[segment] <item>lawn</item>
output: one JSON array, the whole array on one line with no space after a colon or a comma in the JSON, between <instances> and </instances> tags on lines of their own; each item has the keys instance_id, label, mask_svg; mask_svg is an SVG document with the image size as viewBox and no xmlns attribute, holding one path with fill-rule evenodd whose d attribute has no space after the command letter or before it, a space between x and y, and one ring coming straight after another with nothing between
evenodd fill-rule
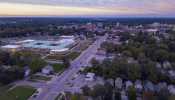
<instances>
[{"instance_id":1,"label":"lawn","mask_svg":"<svg viewBox=\"0 0 175 100\"><path fill-rule=\"evenodd\" d=\"M3 93L4 93L8 90L14 86L12 85L4 85L0 86L0 94Z\"/></svg>"},{"instance_id":2,"label":"lawn","mask_svg":"<svg viewBox=\"0 0 175 100\"><path fill-rule=\"evenodd\" d=\"M74 60L82 53L80 52L72 52L66 55L50 55L45 58L46 59L52 59L61 60L63 56L64 57L67 57L65 58Z\"/></svg>"},{"instance_id":3,"label":"lawn","mask_svg":"<svg viewBox=\"0 0 175 100\"><path fill-rule=\"evenodd\" d=\"M34 89L23 87L17 86L19 87L16 87L5 94L1 96L0 95L1 100L28 100L26 99L30 98L30 96L34 94L36 91L36 89Z\"/></svg>"},{"instance_id":4,"label":"lawn","mask_svg":"<svg viewBox=\"0 0 175 100\"><path fill-rule=\"evenodd\" d=\"M88 47L89 46L84 46L78 51L85 51Z\"/></svg>"},{"instance_id":5,"label":"lawn","mask_svg":"<svg viewBox=\"0 0 175 100\"><path fill-rule=\"evenodd\" d=\"M57 63L51 63L53 64L48 64L51 65L54 69L57 74L58 73L64 68L63 64Z\"/></svg>"},{"instance_id":6,"label":"lawn","mask_svg":"<svg viewBox=\"0 0 175 100\"><path fill-rule=\"evenodd\" d=\"M48 81L52 78L50 77L43 76L37 75L33 75L32 77L31 75L29 79L34 79L39 80Z\"/></svg>"}]
</instances>

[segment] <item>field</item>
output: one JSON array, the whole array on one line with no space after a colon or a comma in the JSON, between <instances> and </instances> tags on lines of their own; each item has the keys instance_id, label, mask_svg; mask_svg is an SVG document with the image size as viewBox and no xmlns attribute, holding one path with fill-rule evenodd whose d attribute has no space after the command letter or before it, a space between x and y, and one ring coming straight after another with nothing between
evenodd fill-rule
<instances>
[{"instance_id":1,"label":"field","mask_svg":"<svg viewBox=\"0 0 175 100\"><path fill-rule=\"evenodd\" d=\"M48 81L52 78L50 77L43 76L37 75L33 75L32 77L31 75L29 79L32 80L39 80Z\"/></svg>"},{"instance_id":2,"label":"field","mask_svg":"<svg viewBox=\"0 0 175 100\"><path fill-rule=\"evenodd\" d=\"M58 73L64 68L63 64L57 63L51 63L53 64L48 64L51 65L54 69L57 74Z\"/></svg>"},{"instance_id":3,"label":"field","mask_svg":"<svg viewBox=\"0 0 175 100\"><path fill-rule=\"evenodd\" d=\"M28 100L26 99L30 98L30 96L34 94L36 91L36 89L34 89L23 87L17 86L19 87L16 87L13 89L9 91L3 95L0 96L0 99L3 100Z\"/></svg>"},{"instance_id":4,"label":"field","mask_svg":"<svg viewBox=\"0 0 175 100\"><path fill-rule=\"evenodd\" d=\"M66 57L68 59L74 60L82 53L80 52L72 52L66 55L51 55L46 57L45 59L50 59L61 60L63 58L61 57Z\"/></svg>"},{"instance_id":5,"label":"field","mask_svg":"<svg viewBox=\"0 0 175 100\"><path fill-rule=\"evenodd\" d=\"M0 87L0 94L4 93L8 90L14 86L12 85L3 85L1 86Z\"/></svg>"},{"instance_id":6,"label":"field","mask_svg":"<svg viewBox=\"0 0 175 100\"><path fill-rule=\"evenodd\" d=\"M89 46L84 46L78 51L85 51L88 47Z\"/></svg>"}]
</instances>

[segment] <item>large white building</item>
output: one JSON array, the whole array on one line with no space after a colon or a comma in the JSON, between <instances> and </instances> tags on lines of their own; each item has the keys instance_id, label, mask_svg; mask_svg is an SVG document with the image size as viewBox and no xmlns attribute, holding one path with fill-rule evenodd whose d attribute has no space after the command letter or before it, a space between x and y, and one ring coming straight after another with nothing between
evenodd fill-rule
<instances>
[{"instance_id":1,"label":"large white building","mask_svg":"<svg viewBox=\"0 0 175 100\"><path fill-rule=\"evenodd\" d=\"M6 46L2 46L1 45L0 50L10 52L15 52L20 50L20 46L18 45L4 45Z\"/></svg>"},{"instance_id":2,"label":"large white building","mask_svg":"<svg viewBox=\"0 0 175 100\"><path fill-rule=\"evenodd\" d=\"M96 78L95 73L88 73L85 78L85 80L90 81L94 81Z\"/></svg>"}]
</instances>

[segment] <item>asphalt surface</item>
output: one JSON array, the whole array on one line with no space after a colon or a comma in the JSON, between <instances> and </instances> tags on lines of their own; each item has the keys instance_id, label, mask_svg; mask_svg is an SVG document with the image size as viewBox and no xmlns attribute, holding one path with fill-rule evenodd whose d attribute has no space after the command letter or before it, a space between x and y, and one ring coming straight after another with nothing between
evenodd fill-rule
<instances>
[{"instance_id":1,"label":"asphalt surface","mask_svg":"<svg viewBox=\"0 0 175 100\"><path fill-rule=\"evenodd\" d=\"M68 88L67 84L77 72L77 71L81 69L82 66L87 65L89 65L86 62L93 54L104 40L107 38L107 35L106 35L102 37L97 41L81 54L78 58L71 62L70 63L70 67L61 74L54 82L50 83L48 83L44 86L43 87L43 91L34 99L37 100L54 100L57 95L61 92L63 92ZM79 66L78 67L78 68L75 67Z\"/></svg>"}]
</instances>

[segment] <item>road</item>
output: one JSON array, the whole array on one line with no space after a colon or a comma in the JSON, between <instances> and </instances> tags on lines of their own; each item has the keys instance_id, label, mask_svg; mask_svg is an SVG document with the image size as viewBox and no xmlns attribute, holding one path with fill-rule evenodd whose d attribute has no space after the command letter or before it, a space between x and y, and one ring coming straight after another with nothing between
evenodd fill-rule
<instances>
[{"instance_id":1,"label":"road","mask_svg":"<svg viewBox=\"0 0 175 100\"><path fill-rule=\"evenodd\" d=\"M74 61L70 62L70 67L66 70L58 77L57 78L54 82L50 83L48 83L43 87L43 91L34 99L36 100L54 100L58 94L58 93L63 92L69 87L67 85L68 83L81 67L85 65L88 65L86 61L90 58L100 45L107 37L108 36L106 33L106 35L102 37L97 41L93 44L86 50L76 59ZM76 68L77 67L79 68Z\"/></svg>"}]
</instances>

